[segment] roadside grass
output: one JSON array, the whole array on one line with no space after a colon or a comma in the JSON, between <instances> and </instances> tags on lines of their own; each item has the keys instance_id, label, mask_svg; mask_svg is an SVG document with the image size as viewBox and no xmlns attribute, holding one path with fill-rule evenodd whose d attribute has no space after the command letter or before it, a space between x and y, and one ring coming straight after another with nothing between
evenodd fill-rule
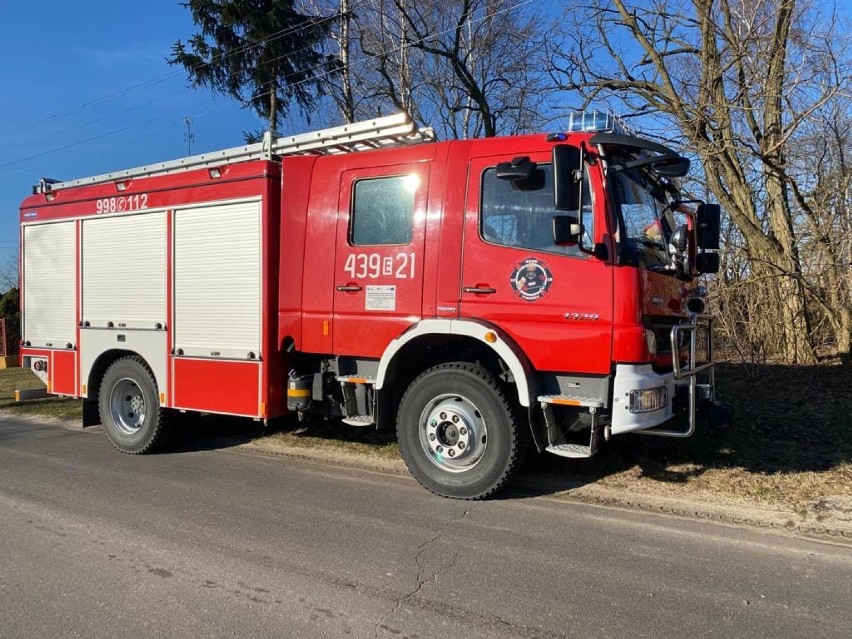
<instances>
[{"instance_id":1,"label":"roadside grass","mask_svg":"<svg viewBox=\"0 0 852 639\"><path fill-rule=\"evenodd\" d=\"M803 515L828 497L852 497L852 372L835 361L813 366L766 365L757 369L734 363L717 365L717 392L719 399L735 407L734 424L724 429L701 426L690 439L673 439L634 435L613 438L596 457L565 468L574 479L626 490L711 496L775 505L785 505Z\"/></svg>"},{"instance_id":2,"label":"roadside grass","mask_svg":"<svg viewBox=\"0 0 852 639\"><path fill-rule=\"evenodd\" d=\"M29 369L15 368L0 369L0 409L12 411L23 414L36 415L44 415L64 419L80 419L82 415L82 406L80 401L52 396L45 398L15 402L13 391L38 388L43 388L44 384Z\"/></svg>"},{"instance_id":3,"label":"roadside grass","mask_svg":"<svg viewBox=\"0 0 852 639\"><path fill-rule=\"evenodd\" d=\"M685 497L712 501L731 500L789 508L803 516L817 512L824 500L839 496L852 498L852 371L833 362L804 367L769 365L756 368L730 362L717 366L717 396L735 407L734 425L723 429L700 425L695 435L687 440L633 435L616 437L602 445L597 456L586 460L563 459L547 454L531 454L523 473L528 479L545 478L550 490L594 484L624 492ZM217 447L226 440L233 444L273 442L295 447L376 457L387 460L401 458L393 431L379 432L311 418L303 423L291 417L278 419L265 426L248 420L183 414L179 448ZM54 398L17 403L11 398L15 388L36 387L41 383L28 371L0 369L0 409L79 420L81 402Z\"/></svg>"}]
</instances>

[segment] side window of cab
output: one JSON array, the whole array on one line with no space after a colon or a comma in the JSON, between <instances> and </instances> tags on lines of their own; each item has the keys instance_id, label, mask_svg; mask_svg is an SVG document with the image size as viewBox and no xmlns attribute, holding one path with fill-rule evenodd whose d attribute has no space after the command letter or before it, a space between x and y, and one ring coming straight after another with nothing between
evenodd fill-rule
<instances>
[{"instance_id":1,"label":"side window of cab","mask_svg":"<svg viewBox=\"0 0 852 639\"><path fill-rule=\"evenodd\" d=\"M481 185L480 234L484 241L503 246L519 248L583 258L588 257L575 246L559 246L553 243L552 226L552 217L570 212L555 210L553 200L553 172L551 164L539 164L536 169L537 177L528 186L520 187L517 183L497 178L496 167L488 168L483 172ZM588 172L584 170L583 181L584 243L592 246L594 235L594 220Z\"/></svg>"},{"instance_id":2,"label":"side window of cab","mask_svg":"<svg viewBox=\"0 0 852 639\"><path fill-rule=\"evenodd\" d=\"M362 179L354 183L351 222L349 242L353 246L407 245L411 242L414 224L415 196L419 182L416 174Z\"/></svg>"}]
</instances>

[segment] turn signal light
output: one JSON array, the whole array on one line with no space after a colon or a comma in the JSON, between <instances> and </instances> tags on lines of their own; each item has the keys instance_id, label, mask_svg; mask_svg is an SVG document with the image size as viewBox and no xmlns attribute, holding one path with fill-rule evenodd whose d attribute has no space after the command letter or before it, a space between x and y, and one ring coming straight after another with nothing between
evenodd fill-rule
<instances>
[{"instance_id":1,"label":"turn signal light","mask_svg":"<svg viewBox=\"0 0 852 639\"><path fill-rule=\"evenodd\" d=\"M657 344L656 335L654 331L649 329L645 329L645 334L646 344L649 354L654 358L657 354Z\"/></svg>"}]
</instances>

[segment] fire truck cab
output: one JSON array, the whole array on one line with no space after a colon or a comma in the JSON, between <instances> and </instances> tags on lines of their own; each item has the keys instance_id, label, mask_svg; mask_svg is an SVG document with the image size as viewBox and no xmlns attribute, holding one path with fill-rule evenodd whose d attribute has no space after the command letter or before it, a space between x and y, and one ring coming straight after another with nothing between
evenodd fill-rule
<instances>
[{"instance_id":1,"label":"fire truck cab","mask_svg":"<svg viewBox=\"0 0 852 639\"><path fill-rule=\"evenodd\" d=\"M21 206L23 363L43 378L51 393L83 398L86 423L101 422L114 445L128 454L153 451L184 410L229 414L266 420L289 414L340 419L351 426L395 428L403 457L417 481L440 496L485 498L503 487L520 464L528 444L565 457L589 457L610 436L632 432L680 437L693 433L700 403L714 400L711 317L704 315L697 275L718 270L719 207L682 199L673 180L687 173L690 161L665 147L636 136L607 114L577 113L564 133L436 142L403 114L290 138L267 138L259 144L77 180L42 180Z\"/></svg>"}]
</instances>

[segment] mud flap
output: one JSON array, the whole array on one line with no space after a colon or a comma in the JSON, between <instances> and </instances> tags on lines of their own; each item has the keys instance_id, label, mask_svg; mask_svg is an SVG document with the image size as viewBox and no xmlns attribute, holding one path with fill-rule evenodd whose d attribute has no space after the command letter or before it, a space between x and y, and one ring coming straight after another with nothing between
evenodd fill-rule
<instances>
[{"instance_id":1,"label":"mud flap","mask_svg":"<svg viewBox=\"0 0 852 639\"><path fill-rule=\"evenodd\" d=\"M97 400L88 399L84 399L83 403L82 426L85 427L97 425L101 424Z\"/></svg>"}]
</instances>

